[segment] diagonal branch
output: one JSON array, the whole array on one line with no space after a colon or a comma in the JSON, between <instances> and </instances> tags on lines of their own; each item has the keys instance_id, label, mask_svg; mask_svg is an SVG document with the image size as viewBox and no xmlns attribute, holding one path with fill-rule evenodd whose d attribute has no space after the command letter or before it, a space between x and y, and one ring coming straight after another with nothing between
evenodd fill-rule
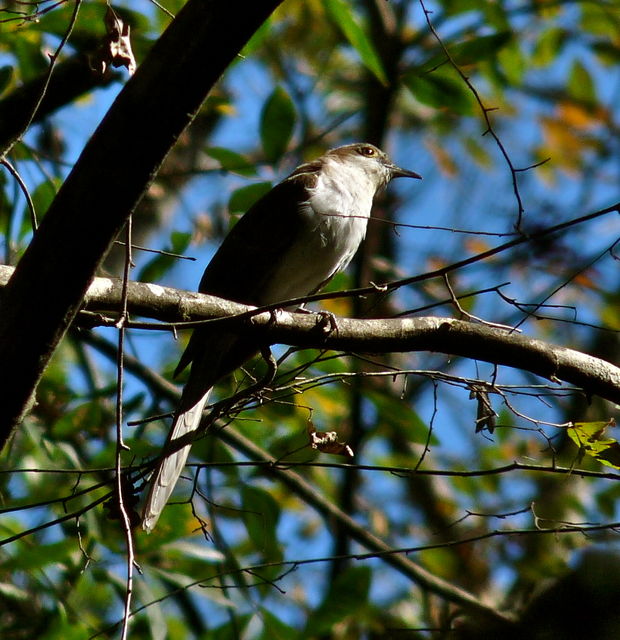
<instances>
[{"instance_id":1,"label":"diagonal branch","mask_svg":"<svg viewBox=\"0 0 620 640\"><path fill-rule=\"evenodd\" d=\"M383 562L400 572L422 588L438 595L456 604L477 617L500 624L510 624L511 616L501 612L467 591L435 575L405 555L393 553L393 547L369 531L319 492L304 478L296 472L276 466L273 456L229 425L226 429L218 429L218 437L250 460L265 464L265 471L269 476L278 480L318 512L328 521L336 521L346 530L348 535L373 555L380 554ZM127 354L125 362L127 369L142 379L155 392L168 398L173 402L178 402L178 394L167 381L144 367L138 359ZM96 340L96 348L101 349L112 359L116 356L107 348L112 345L101 340ZM303 314L296 314L304 318Z\"/></svg>"},{"instance_id":2,"label":"diagonal branch","mask_svg":"<svg viewBox=\"0 0 620 640\"><path fill-rule=\"evenodd\" d=\"M4 394L0 406L0 447L5 444L12 431L23 419L40 378L51 356L82 304L82 298L110 245L137 204L173 144L192 119L216 81L256 30L282 0L253 3L234 1L223 3L212 0L189 0L126 85L82 153L77 163L60 190L6 288L0 302L0 387Z\"/></svg>"}]
</instances>

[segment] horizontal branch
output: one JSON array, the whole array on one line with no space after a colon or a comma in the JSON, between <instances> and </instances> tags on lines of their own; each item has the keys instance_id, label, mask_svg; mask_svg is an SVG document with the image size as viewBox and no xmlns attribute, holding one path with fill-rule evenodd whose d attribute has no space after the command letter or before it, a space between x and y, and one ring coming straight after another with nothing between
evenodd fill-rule
<instances>
[{"instance_id":1,"label":"horizontal branch","mask_svg":"<svg viewBox=\"0 0 620 640\"><path fill-rule=\"evenodd\" d=\"M557 383L562 381L582 388L586 393L599 396L615 403L620 403L620 369L607 361L570 349L508 331L466 321L437 317L385 319L363 319L337 318L335 331L327 329L321 315L280 311L274 313L210 296L146 283L130 282L127 291L128 312L153 319L177 323L203 321L235 323L239 332L254 332L269 342L294 346L373 353L427 351L460 356L525 370ZM116 311L121 308L122 284L118 279L95 278L84 297L84 308L93 311ZM0 266L0 287L4 286L12 271L12 267ZM106 324L104 317L99 320L90 316L89 324Z\"/></svg>"}]
</instances>

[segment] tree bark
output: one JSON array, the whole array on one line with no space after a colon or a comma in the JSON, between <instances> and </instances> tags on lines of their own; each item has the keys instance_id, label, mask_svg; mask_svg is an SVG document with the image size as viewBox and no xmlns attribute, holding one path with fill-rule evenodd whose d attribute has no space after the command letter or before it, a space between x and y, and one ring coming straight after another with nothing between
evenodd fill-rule
<instances>
[{"instance_id":1,"label":"tree bark","mask_svg":"<svg viewBox=\"0 0 620 640\"><path fill-rule=\"evenodd\" d=\"M61 188L7 286L0 301L0 387L2 394L0 405L0 448L5 444L12 431L23 419L40 378L52 354L81 306L83 296L108 248L139 201L172 145L192 119L210 90L247 41L282 0L222 3L215 0L189 0L124 88L82 153L74 168Z\"/></svg>"},{"instance_id":2,"label":"tree bark","mask_svg":"<svg viewBox=\"0 0 620 640\"><path fill-rule=\"evenodd\" d=\"M315 314L265 311L212 296L145 283L129 282L127 289L127 308L130 313L174 323L205 320L234 323L238 331L260 333L267 342L302 347L373 353L427 351L461 356L528 371L556 383L565 382L578 386L588 394L596 395L615 403L620 403L620 368L606 361L578 351L531 338L512 331L466 321L440 317L397 318L391 319L361 319L337 318L334 330L322 322L324 318ZM84 297L84 308L93 311L115 311L122 308L122 281L117 279L95 278ZM82 321L90 326L111 324L104 317L91 314ZM0 291L9 278L12 268L0 265ZM140 322L127 325L141 326Z\"/></svg>"}]
</instances>

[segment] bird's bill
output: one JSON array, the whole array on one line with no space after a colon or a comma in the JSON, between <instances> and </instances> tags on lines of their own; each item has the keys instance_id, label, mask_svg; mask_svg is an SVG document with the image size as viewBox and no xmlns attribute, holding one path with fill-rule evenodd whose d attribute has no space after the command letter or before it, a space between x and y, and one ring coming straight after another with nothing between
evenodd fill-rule
<instances>
[{"instance_id":1,"label":"bird's bill","mask_svg":"<svg viewBox=\"0 0 620 640\"><path fill-rule=\"evenodd\" d=\"M415 172L408 170L402 168L395 165L390 165L390 169L392 173L392 178L402 177L406 177L418 179L422 179L422 176Z\"/></svg>"}]
</instances>

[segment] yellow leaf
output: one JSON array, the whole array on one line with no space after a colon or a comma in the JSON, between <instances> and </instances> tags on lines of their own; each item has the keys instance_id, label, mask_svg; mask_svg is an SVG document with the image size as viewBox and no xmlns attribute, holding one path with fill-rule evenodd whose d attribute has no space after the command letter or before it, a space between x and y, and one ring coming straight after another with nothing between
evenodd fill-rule
<instances>
[{"instance_id":1,"label":"yellow leaf","mask_svg":"<svg viewBox=\"0 0 620 640\"><path fill-rule=\"evenodd\" d=\"M433 155L437 163L442 171L449 176L453 177L457 175L458 171L456 163L452 157L442 145L437 144L432 141L426 141L425 145Z\"/></svg>"},{"instance_id":2,"label":"yellow leaf","mask_svg":"<svg viewBox=\"0 0 620 640\"><path fill-rule=\"evenodd\" d=\"M596 126L600 125L600 119L594 116L591 110L587 109L583 106L572 102L563 102L558 105L557 109L559 120L563 121L566 125L579 129L590 129Z\"/></svg>"},{"instance_id":3,"label":"yellow leaf","mask_svg":"<svg viewBox=\"0 0 620 640\"><path fill-rule=\"evenodd\" d=\"M613 418L608 421L578 422L570 424L567 430L568 435L579 448L580 459L583 455L588 455L606 465L620 470L620 443L616 440L612 438L603 438L605 431L608 427L612 428L616 426L615 420Z\"/></svg>"}]
</instances>

